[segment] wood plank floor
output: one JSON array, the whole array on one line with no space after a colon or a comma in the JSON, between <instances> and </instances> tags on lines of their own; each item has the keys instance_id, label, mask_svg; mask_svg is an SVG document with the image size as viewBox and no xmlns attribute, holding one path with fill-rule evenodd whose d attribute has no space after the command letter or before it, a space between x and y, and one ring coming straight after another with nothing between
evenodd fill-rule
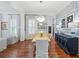
<instances>
[{"instance_id":1,"label":"wood plank floor","mask_svg":"<svg viewBox=\"0 0 79 59\"><path fill-rule=\"evenodd\" d=\"M49 57L52 58L74 58L74 57L78 58L79 56L77 55L78 56L72 55L71 56L65 53L63 49L62 50L56 42L54 38L52 36L51 41L51 48L49 52Z\"/></svg>"},{"instance_id":2,"label":"wood plank floor","mask_svg":"<svg viewBox=\"0 0 79 59\"><path fill-rule=\"evenodd\" d=\"M34 49L33 44L31 41L32 40L26 40L28 41L19 42L10 46L8 46L8 48L1 52L0 53L0 58L34 58L34 52L33 54ZM50 58L61 58L59 57L64 58L77 57L79 57L79 56L70 56L67 54L58 46L53 37L51 39L50 45L51 44L50 46L49 55Z\"/></svg>"}]
</instances>

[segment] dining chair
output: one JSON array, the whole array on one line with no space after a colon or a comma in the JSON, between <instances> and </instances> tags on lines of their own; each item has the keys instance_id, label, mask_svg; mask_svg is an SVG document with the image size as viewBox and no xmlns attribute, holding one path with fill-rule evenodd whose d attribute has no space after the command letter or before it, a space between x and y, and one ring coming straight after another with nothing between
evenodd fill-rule
<instances>
[{"instance_id":1,"label":"dining chair","mask_svg":"<svg viewBox=\"0 0 79 59\"><path fill-rule=\"evenodd\" d=\"M36 56L34 57L39 58L48 58L48 48L49 44L48 40L36 40Z\"/></svg>"}]
</instances>

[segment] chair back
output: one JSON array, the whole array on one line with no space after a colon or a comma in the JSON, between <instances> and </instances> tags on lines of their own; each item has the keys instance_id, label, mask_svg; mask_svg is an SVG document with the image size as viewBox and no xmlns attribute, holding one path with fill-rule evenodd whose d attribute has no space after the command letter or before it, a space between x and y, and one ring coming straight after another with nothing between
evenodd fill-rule
<instances>
[{"instance_id":1,"label":"chair back","mask_svg":"<svg viewBox=\"0 0 79 59\"><path fill-rule=\"evenodd\" d=\"M48 58L48 48L49 44L47 40L37 40L36 43L36 58Z\"/></svg>"}]
</instances>

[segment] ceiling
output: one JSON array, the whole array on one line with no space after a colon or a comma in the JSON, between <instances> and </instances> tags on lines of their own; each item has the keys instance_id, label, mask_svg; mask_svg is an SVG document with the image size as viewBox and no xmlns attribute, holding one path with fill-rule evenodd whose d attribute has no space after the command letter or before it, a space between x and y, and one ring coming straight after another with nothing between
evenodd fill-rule
<instances>
[{"instance_id":1,"label":"ceiling","mask_svg":"<svg viewBox=\"0 0 79 59\"><path fill-rule=\"evenodd\" d=\"M55 15L59 12L69 4L72 2L70 1L42 1L40 4L40 1L10 1L11 6L17 10L19 10L17 11L21 10L28 14L39 14L52 15L52 16Z\"/></svg>"}]
</instances>

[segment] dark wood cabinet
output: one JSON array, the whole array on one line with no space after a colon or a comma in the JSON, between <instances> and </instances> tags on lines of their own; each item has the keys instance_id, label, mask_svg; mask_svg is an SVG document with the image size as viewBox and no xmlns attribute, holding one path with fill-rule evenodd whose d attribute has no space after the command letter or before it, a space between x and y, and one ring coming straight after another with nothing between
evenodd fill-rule
<instances>
[{"instance_id":1,"label":"dark wood cabinet","mask_svg":"<svg viewBox=\"0 0 79 59\"><path fill-rule=\"evenodd\" d=\"M63 48L64 51L68 54L78 54L78 39L79 38L68 35L63 34L55 33L55 39L58 44L61 48Z\"/></svg>"}]
</instances>

